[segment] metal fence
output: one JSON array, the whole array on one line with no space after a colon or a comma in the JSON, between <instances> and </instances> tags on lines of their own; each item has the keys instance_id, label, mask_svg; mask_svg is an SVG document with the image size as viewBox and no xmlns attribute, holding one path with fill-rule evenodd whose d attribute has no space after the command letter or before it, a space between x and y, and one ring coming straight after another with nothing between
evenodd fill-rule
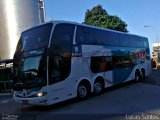
<instances>
[{"instance_id":1,"label":"metal fence","mask_svg":"<svg viewBox=\"0 0 160 120\"><path fill-rule=\"evenodd\" d=\"M8 59L6 60L1 60L0 63L0 92L6 92L11 91L13 83L12 77L12 73L13 61L12 59Z\"/></svg>"}]
</instances>

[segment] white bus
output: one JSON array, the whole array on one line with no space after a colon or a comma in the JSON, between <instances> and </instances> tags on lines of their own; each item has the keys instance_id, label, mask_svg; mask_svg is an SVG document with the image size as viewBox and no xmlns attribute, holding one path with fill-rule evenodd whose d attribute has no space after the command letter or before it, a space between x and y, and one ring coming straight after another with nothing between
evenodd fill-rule
<instances>
[{"instance_id":1,"label":"white bus","mask_svg":"<svg viewBox=\"0 0 160 120\"><path fill-rule=\"evenodd\" d=\"M23 32L18 43L16 51L14 55L13 67L14 87L13 85L14 95L13 97L16 102L25 104L40 105L49 105L70 99L75 97L84 98L88 95L93 92L97 94L101 93L104 88L132 80L136 80L138 81L144 78L151 73L151 64L148 40L147 38L134 35L96 27L91 26L72 22L58 21L54 21L37 26Z\"/></svg>"}]
</instances>

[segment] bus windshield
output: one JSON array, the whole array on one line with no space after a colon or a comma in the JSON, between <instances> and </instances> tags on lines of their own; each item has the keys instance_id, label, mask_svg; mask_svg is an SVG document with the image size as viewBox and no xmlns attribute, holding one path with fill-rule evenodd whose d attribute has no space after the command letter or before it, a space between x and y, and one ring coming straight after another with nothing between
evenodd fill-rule
<instances>
[{"instance_id":1,"label":"bus windshield","mask_svg":"<svg viewBox=\"0 0 160 120\"><path fill-rule=\"evenodd\" d=\"M46 85L47 82L46 77L46 59L44 53L45 55L45 49L43 48L47 48L47 44L48 45L51 32L53 24L51 23L47 23L49 24L42 25L28 30L22 33L16 49L16 51L14 55L13 68L14 74L13 72L14 85L14 89L18 90L25 89L33 88L42 86Z\"/></svg>"},{"instance_id":2,"label":"bus windshield","mask_svg":"<svg viewBox=\"0 0 160 120\"><path fill-rule=\"evenodd\" d=\"M22 33L22 34L17 47L17 51L27 51L36 49L41 48L47 47L49 40L51 32L52 26L54 26L50 23L51 24L48 24L34 28L26 31Z\"/></svg>"},{"instance_id":3,"label":"bus windshield","mask_svg":"<svg viewBox=\"0 0 160 120\"><path fill-rule=\"evenodd\" d=\"M31 57L27 58L24 60L19 61L19 63L14 63L14 70L15 68L14 77L15 75L14 86L15 88L20 89L40 87L46 85L46 72L45 61L44 57L40 56L34 56L36 57Z\"/></svg>"},{"instance_id":4,"label":"bus windshield","mask_svg":"<svg viewBox=\"0 0 160 120\"><path fill-rule=\"evenodd\" d=\"M33 57L25 59L22 69L23 71L23 78L25 81L25 85L32 85L34 83L39 83L40 81L41 80L37 81L36 82L36 78L41 75L40 72L39 70L38 72L38 69L40 61L40 56L36 57ZM34 65L33 63L34 61Z\"/></svg>"}]
</instances>

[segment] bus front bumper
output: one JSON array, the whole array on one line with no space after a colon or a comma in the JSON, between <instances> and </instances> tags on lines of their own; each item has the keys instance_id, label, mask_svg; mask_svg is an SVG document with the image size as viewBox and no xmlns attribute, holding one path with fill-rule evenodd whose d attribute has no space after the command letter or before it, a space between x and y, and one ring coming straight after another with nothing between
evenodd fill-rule
<instances>
[{"instance_id":1,"label":"bus front bumper","mask_svg":"<svg viewBox=\"0 0 160 120\"><path fill-rule=\"evenodd\" d=\"M25 105L36 105L45 106L50 105L48 100L46 96L38 97L31 97L33 98L25 97L18 97L14 94L13 98L16 103L19 103Z\"/></svg>"}]
</instances>

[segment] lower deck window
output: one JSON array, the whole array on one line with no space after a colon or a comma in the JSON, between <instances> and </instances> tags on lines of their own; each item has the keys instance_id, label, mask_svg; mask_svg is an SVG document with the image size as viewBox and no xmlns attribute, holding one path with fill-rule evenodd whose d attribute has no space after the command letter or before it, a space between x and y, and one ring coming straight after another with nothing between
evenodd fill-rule
<instances>
[{"instance_id":1,"label":"lower deck window","mask_svg":"<svg viewBox=\"0 0 160 120\"><path fill-rule=\"evenodd\" d=\"M132 67L135 63L134 57L130 56L112 56L114 57L108 56L97 56L95 57L91 57L91 69L93 73L103 72L108 71L115 69L130 67Z\"/></svg>"}]
</instances>

